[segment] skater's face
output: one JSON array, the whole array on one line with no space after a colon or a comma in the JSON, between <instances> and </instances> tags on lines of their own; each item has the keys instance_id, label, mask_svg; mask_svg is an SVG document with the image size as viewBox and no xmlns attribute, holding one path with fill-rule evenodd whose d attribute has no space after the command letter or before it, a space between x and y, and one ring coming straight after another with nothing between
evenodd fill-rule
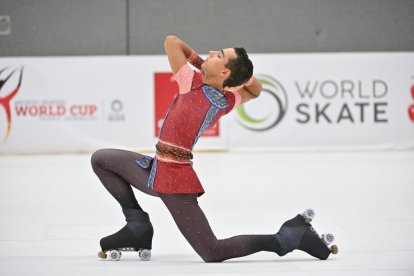
<instances>
[{"instance_id":1,"label":"skater's face","mask_svg":"<svg viewBox=\"0 0 414 276\"><path fill-rule=\"evenodd\" d=\"M201 67L203 71L205 77L213 78L217 78L223 79L223 81L229 77L231 72L229 68L225 68L229 60L238 58L234 48L226 48L221 50L215 51L209 51L209 55L205 60Z\"/></svg>"}]
</instances>

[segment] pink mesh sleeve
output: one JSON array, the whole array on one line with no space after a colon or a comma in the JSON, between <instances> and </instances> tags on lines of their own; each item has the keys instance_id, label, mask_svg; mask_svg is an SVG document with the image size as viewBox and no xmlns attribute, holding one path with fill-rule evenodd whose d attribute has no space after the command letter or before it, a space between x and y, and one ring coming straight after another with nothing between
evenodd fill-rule
<instances>
[{"instance_id":1,"label":"pink mesh sleeve","mask_svg":"<svg viewBox=\"0 0 414 276\"><path fill-rule=\"evenodd\" d=\"M175 75L174 78L177 82L179 87L179 92L180 94L184 94L190 92L193 78L195 73L194 70L191 69L188 64L184 64Z\"/></svg>"},{"instance_id":2,"label":"pink mesh sleeve","mask_svg":"<svg viewBox=\"0 0 414 276\"><path fill-rule=\"evenodd\" d=\"M236 90L226 90L232 93L230 94L233 94L234 98L234 104L230 111L230 112L232 111L240 105L241 101L241 97L238 91Z\"/></svg>"}]
</instances>

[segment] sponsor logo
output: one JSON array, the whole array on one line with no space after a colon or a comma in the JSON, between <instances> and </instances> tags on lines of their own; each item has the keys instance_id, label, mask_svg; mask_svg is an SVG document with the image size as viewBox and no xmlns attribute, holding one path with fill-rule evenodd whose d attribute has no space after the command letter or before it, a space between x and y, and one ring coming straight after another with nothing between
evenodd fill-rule
<instances>
[{"instance_id":1,"label":"sponsor logo","mask_svg":"<svg viewBox=\"0 0 414 276\"><path fill-rule=\"evenodd\" d=\"M375 79L366 81L358 80L331 80L320 80L294 81L289 90L289 94L290 102L294 102L293 106L290 110L291 116L298 125L323 124L333 125L336 124L361 124L365 123L384 124L389 120L387 114L388 102L387 98L389 90L387 82L380 79ZM263 89L260 97L245 104L239 106L236 110L236 120L243 127L253 131L265 131L277 127L287 115L288 107L288 97L283 85L276 79L268 75L256 75L257 79L262 83ZM408 109L409 119L414 122L414 103ZM414 100L414 84L410 91Z\"/></svg>"},{"instance_id":2,"label":"sponsor logo","mask_svg":"<svg viewBox=\"0 0 414 276\"><path fill-rule=\"evenodd\" d=\"M124 107L122 101L118 99L116 99L111 102L110 107L112 112L108 114L108 121L125 121L125 115L122 111Z\"/></svg>"},{"instance_id":3,"label":"sponsor logo","mask_svg":"<svg viewBox=\"0 0 414 276\"><path fill-rule=\"evenodd\" d=\"M12 124L11 109L10 103L13 98L19 93L22 82L23 74L23 67L20 68L10 69L8 67L0 69L0 106L5 110L7 123L6 129L6 133L3 139L3 144L6 142L10 134ZM16 81L16 76L17 78L17 84Z\"/></svg>"},{"instance_id":4,"label":"sponsor logo","mask_svg":"<svg viewBox=\"0 0 414 276\"><path fill-rule=\"evenodd\" d=\"M70 104L63 100L21 100L15 102L15 112L18 117L29 117L38 118L41 120L58 120L62 119L67 120L83 120L87 119L96 120L97 118L96 116L98 108L97 104Z\"/></svg>"},{"instance_id":5,"label":"sponsor logo","mask_svg":"<svg viewBox=\"0 0 414 276\"><path fill-rule=\"evenodd\" d=\"M294 83L299 100L296 106L296 122L300 124L345 124L372 123L379 124L388 122L387 113L388 102L386 98L388 94L388 84L383 80L378 79L368 80L338 80L328 79L326 80L318 80L296 81Z\"/></svg>"},{"instance_id":6,"label":"sponsor logo","mask_svg":"<svg viewBox=\"0 0 414 276\"><path fill-rule=\"evenodd\" d=\"M20 93L23 81L24 66L18 68L13 68L7 67L0 69L0 109L4 109L6 120L6 130L3 139L3 145L7 142L10 137L12 127L12 123L16 120L32 118L36 118L42 121L71 120L97 120L97 115L98 105L86 103L67 103L66 100L52 99L25 99L19 96L19 100L16 100L16 95ZM119 115L119 105L114 107ZM31 88L26 85L25 90L26 92Z\"/></svg>"},{"instance_id":7,"label":"sponsor logo","mask_svg":"<svg viewBox=\"0 0 414 276\"><path fill-rule=\"evenodd\" d=\"M414 122L414 103L412 103L408 108L408 113L409 119L412 121L410 122ZM414 85L412 85L411 88L411 96L414 102Z\"/></svg>"},{"instance_id":8,"label":"sponsor logo","mask_svg":"<svg viewBox=\"0 0 414 276\"><path fill-rule=\"evenodd\" d=\"M262 91L260 97L237 107L236 112L236 119L240 125L253 131L265 131L275 127L282 121L286 114L288 106L288 99L286 91L279 81L272 77L267 75L255 75L262 85Z\"/></svg>"}]
</instances>

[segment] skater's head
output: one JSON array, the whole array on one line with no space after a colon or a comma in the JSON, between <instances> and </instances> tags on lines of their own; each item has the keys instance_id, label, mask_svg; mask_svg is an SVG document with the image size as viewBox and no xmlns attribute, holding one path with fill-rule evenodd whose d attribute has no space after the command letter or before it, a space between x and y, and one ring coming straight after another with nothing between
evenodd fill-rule
<instances>
[{"instance_id":1,"label":"skater's head","mask_svg":"<svg viewBox=\"0 0 414 276\"><path fill-rule=\"evenodd\" d=\"M244 48L226 48L218 51L210 51L208 56L202 65L202 69L205 79L212 80L221 84L223 88L226 87L235 87L241 85L253 76L253 65Z\"/></svg>"}]
</instances>

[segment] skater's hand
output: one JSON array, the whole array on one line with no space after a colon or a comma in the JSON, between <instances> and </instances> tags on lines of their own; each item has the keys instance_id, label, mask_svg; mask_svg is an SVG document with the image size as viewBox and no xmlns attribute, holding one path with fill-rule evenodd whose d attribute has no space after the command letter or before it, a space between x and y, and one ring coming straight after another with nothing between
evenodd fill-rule
<instances>
[{"instance_id":1,"label":"skater's hand","mask_svg":"<svg viewBox=\"0 0 414 276\"><path fill-rule=\"evenodd\" d=\"M253 76L251 80L250 81L249 86L244 84L237 87L229 87L225 90L229 90L236 91L240 94L241 98L241 104L247 102L260 96L260 94L262 90L262 86L260 82Z\"/></svg>"}]
</instances>

